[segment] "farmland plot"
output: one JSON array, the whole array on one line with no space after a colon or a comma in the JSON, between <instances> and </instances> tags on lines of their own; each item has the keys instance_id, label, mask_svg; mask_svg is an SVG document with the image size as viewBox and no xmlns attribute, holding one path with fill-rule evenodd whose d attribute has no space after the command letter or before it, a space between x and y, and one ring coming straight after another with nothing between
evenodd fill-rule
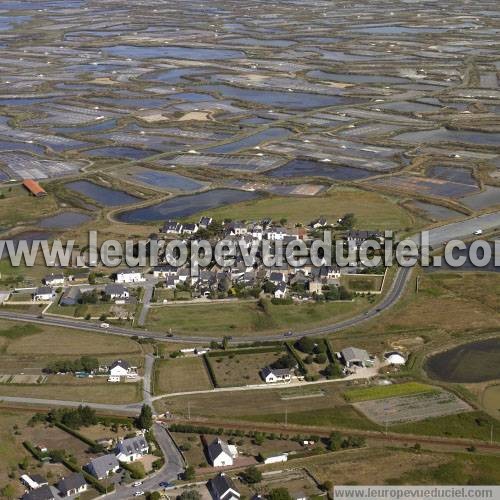
<instances>
[{"instance_id":1,"label":"farmland plot","mask_svg":"<svg viewBox=\"0 0 500 500\"><path fill-rule=\"evenodd\" d=\"M455 414L470 411L473 409L453 394L445 391L438 391L411 395L413 396L397 397L360 402L353 405L367 417L373 421L380 425L392 425L400 423L410 422L423 420L429 418Z\"/></svg>"}]
</instances>

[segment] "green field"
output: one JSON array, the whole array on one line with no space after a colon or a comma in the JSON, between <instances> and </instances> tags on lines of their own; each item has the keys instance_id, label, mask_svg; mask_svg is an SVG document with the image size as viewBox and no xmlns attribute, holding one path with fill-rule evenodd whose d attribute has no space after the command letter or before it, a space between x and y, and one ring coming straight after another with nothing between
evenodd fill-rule
<instances>
[{"instance_id":1,"label":"green field","mask_svg":"<svg viewBox=\"0 0 500 500\"><path fill-rule=\"evenodd\" d=\"M203 215L209 215L218 220L223 220L227 218L243 220L263 219L268 217L278 221L284 218L290 223L294 224L298 223L307 224L319 216L324 216L332 223L347 213L354 213L356 217L356 228L360 229L375 230L391 229L395 230L415 226L415 217L396 203L392 198L373 192L344 187L336 187L331 189L325 195L313 197L267 197L263 199L226 206L213 210L204 211ZM190 218L197 221L197 215ZM362 199L362 204L358 201Z\"/></svg>"},{"instance_id":2,"label":"green field","mask_svg":"<svg viewBox=\"0 0 500 500\"><path fill-rule=\"evenodd\" d=\"M141 384L135 383L107 383L106 379L89 381L74 378L68 383L47 383L38 385L30 384L0 384L0 396L21 396L29 398L33 398L50 399L84 402L118 404L125 404L138 402L142 399Z\"/></svg>"},{"instance_id":3,"label":"green field","mask_svg":"<svg viewBox=\"0 0 500 500\"><path fill-rule=\"evenodd\" d=\"M319 324L343 319L358 312L367 306L367 302L362 299L358 299L353 302L340 302L310 303L286 305L269 305L268 311L264 312L256 302L245 301L218 304L214 303L206 304L165 306L151 309L148 316L147 327L153 329L162 329L166 331L170 329L177 334L195 332L200 335L228 334L236 337L255 332L275 332L281 330L285 331L293 328L309 327L313 324Z\"/></svg>"},{"instance_id":4,"label":"green field","mask_svg":"<svg viewBox=\"0 0 500 500\"><path fill-rule=\"evenodd\" d=\"M493 441L500 441L500 422L480 411L475 411L446 416L431 418L417 422L402 424L391 426L391 431L406 434L413 434L435 436L474 439L485 441L489 441L491 436L491 431L493 428Z\"/></svg>"},{"instance_id":5,"label":"green field","mask_svg":"<svg viewBox=\"0 0 500 500\"><path fill-rule=\"evenodd\" d=\"M351 405L346 405L333 408L316 409L313 411L301 411L289 412L286 416L286 420L289 424L309 426L321 426L330 427L349 428L361 430L380 430L379 426L369 420L359 413ZM284 412L280 414L258 414L242 418L245 420L260 422L282 424L286 421ZM306 398L306 404L311 400ZM287 401L282 404L286 406Z\"/></svg>"},{"instance_id":6,"label":"green field","mask_svg":"<svg viewBox=\"0 0 500 500\"><path fill-rule=\"evenodd\" d=\"M154 395L165 394L189 391L204 390L209 390L213 388L209 377L201 357L191 357L185 358L181 357L176 359L158 360L155 364Z\"/></svg>"},{"instance_id":7,"label":"green field","mask_svg":"<svg viewBox=\"0 0 500 500\"><path fill-rule=\"evenodd\" d=\"M399 397L417 394L420 393L435 392L437 389L429 385L416 382L405 383L379 386L374 386L363 388L352 389L344 392L344 396L347 401L351 403L394 397Z\"/></svg>"},{"instance_id":8,"label":"green field","mask_svg":"<svg viewBox=\"0 0 500 500\"><path fill-rule=\"evenodd\" d=\"M4 196L0 201L0 210L2 226L9 227L20 224L35 225L38 219L56 212L58 208L56 198L51 194L42 198L37 198L31 195L23 186L15 186L0 188L0 194Z\"/></svg>"},{"instance_id":9,"label":"green field","mask_svg":"<svg viewBox=\"0 0 500 500\"><path fill-rule=\"evenodd\" d=\"M283 355L282 351L276 352L250 353L249 354L241 353L235 353L229 356L209 356L208 360L212 368L218 387L229 387L262 384L263 380L260 376L260 371L265 367L271 364Z\"/></svg>"}]
</instances>

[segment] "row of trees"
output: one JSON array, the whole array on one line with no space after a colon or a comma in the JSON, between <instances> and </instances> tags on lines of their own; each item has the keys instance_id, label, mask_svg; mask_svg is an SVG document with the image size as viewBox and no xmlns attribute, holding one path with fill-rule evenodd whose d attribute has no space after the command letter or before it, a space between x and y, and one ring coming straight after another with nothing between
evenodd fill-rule
<instances>
[{"instance_id":1,"label":"row of trees","mask_svg":"<svg viewBox=\"0 0 500 500\"><path fill-rule=\"evenodd\" d=\"M57 360L50 363L44 370L44 372L49 373L67 373L84 372L91 373L99 369L100 364L98 359L93 357L87 356L83 356L79 358L74 360Z\"/></svg>"}]
</instances>

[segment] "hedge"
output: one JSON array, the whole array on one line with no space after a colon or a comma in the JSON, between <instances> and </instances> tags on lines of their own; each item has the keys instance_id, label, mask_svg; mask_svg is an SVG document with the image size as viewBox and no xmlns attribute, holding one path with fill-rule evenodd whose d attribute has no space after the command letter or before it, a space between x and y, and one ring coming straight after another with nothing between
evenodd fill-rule
<instances>
[{"instance_id":1,"label":"hedge","mask_svg":"<svg viewBox=\"0 0 500 500\"><path fill-rule=\"evenodd\" d=\"M303 375L307 375L308 371L308 370L304 362L300 356L296 351L291 342L286 342L285 344L290 353L297 362L299 367L299 369Z\"/></svg>"},{"instance_id":2,"label":"hedge","mask_svg":"<svg viewBox=\"0 0 500 500\"><path fill-rule=\"evenodd\" d=\"M221 351L211 351L206 354L209 357L225 357L238 355L255 354L275 352L281 352L283 349L281 342L280 344L270 346L258 347L245 348L229 350Z\"/></svg>"},{"instance_id":3,"label":"hedge","mask_svg":"<svg viewBox=\"0 0 500 500\"><path fill-rule=\"evenodd\" d=\"M208 374L211 381L214 387L214 388L218 388L219 386L212 367L208 357L206 353L203 356L203 360L207 369Z\"/></svg>"},{"instance_id":4,"label":"hedge","mask_svg":"<svg viewBox=\"0 0 500 500\"><path fill-rule=\"evenodd\" d=\"M59 422L55 422L55 426L56 426L62 430L75 437L83 442L93 448L97 448L100 446L95 441L85 436L79 432Z\"/></svg>"}]
</instances>

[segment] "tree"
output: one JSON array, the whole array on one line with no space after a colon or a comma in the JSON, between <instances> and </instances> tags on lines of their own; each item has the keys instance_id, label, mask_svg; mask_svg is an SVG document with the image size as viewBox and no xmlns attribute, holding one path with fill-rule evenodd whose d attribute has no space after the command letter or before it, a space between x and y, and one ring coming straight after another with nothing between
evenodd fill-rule
<instances>
[{"instance_id":1,"label":"tree","mask_svg":"<svg viewBox=\"0 0 500 500\"><path fill-rule=\"evenodd\" d=\"M315 362L318 364L324 364L327 360L327 358L326 354L322 353L318 353L315 358Z\"/></svg>"},{"instance_id":2,"label":"tree","mask_svg":"<svg viewBox=\"0 0 500 500\"><path fill-rule=\"evenodd\" d=\"M328 379L340 378L343 376L342 369L338 363L332 363L327 366L323 371L323 375Z\"/></svg>"},{"instance_id":3,"label":"tree","mask_svg":"<svg viewBox=\"0 0 500 500\"><path fill-rule=\"evenodd\" d=\"M272 368L278 369L293 368L296 366L296 362L294 358L288 354L280 357L280 358L271 364Z\"/></svg>"},{"instance_id":4,"label":"tree","mask_svg":"<svg viewBox=\"0 0 500 500\"><path fill-rule=\"evenodd\" d=\"M331 433L328 439L327 444L327 449L330 451L335 451L339 449L341 447L342 443L342 437L340 433L336 431Z\"/></svg>"},{"instance_id":5,"label":"tree","mask_svg":"<svg viewBox=\"0 0 500 500\"><path fill-rule=\"evenodd\" d=\"M0 490L0 493L3 498L12 499L13 499L17 496L14 487L9 483Z\"/></svg>"},{"instance_id":6,"label":"tree","mask_svg":"<svg viewBox=\"0 0 500 500\"><path fill-rule=\"evenodd\" d=\"M355 225L356 219L354 214L352 213L346 213L341 219L339 225L340 223L341 228L345 229L346 230L352 230Z\"/></svg>"},{"instance_id":7,"label":"tree","mask_svg":"<svg viewBox=\"0 0 500 500\"><path fill-rule=\"evenodd\" d=\"M201 500L201 495L198 491L194 490L186 490L188 491L184 491L181 495L177 496L177 500Z\"/></svg>"},{"instance_id":8,"label":"tree","mask_svg":"<svg viewBox=\"0 0 500 500\"><path fill-rule=\"evenodd\" d=\"M266 495L267 499L270 500L292 500L292 497L286 488L282 487L280 487L270 491L268 495Z\"/></svg>"},{"instance_id":9,"label":"tree","mask_svg":"<svg viewBox=\"0 0 500 500\"><path fill-rule=\"evenodd\" d=\"M295 347L303 353L312 354L314 353L315 346L315 342L312 338L308 337L303 337L297 341L295 345Z\"/></svg>"},{"instance_id":10,"label":"tree","mask_svg":"<svg viewBox=\"0 0 500 500\"><path fill-rule=\"evenodd\" d=\"M150 406L146 404L144 404L141 409L141 412L137 420L137 424L138 428L142 429L146 429L148 430L152 427L153 423L153 421L152 410Z\"/></svg>"},{"instance_id":11,"label":"tree","mask_svg":"<svg viewBox=\"0 0 500 500\"><path fill-rule=\"evenodd\" d=\"M254 484L259 483L262 479L262 472L255 466L251 466L241 473L241 477L246 483L250 484Z\"/></svg>"},{"instance_id":12,"label":"tree","mask_svg":"<svg viewBox=\"0 0 500 500\"><path fill-rule=\"evenodd\" d=\"M195 477L195 471L194 467L190 465L190 466L187 467L184 472L183 477L184 480L193 480Z\"/></svg>"}]
</instances>

